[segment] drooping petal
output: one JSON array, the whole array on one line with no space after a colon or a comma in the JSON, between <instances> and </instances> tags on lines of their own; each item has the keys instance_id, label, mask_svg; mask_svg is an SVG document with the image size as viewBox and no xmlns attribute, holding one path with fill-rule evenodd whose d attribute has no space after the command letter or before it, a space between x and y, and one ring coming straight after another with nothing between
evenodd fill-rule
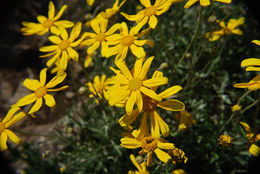
<instances>
[{"instance_id":1,"label":"drooping petal","mask_svg":"<svg viewBox=\"0 0 260 174\"><path fill-rule=\"evenodd\" d=\"M147 124L148 116L148 112L144 112L143 117L142 116L140 127L138 131L137 136L136 138L138 139L142 139L142 137L146 137L144 136L148 135L149 130Z\"/></svg>"},{"instance_id":2,"label":"drooping petal","mask_svg":"<svg viewBox=\"0 0 260 174\"><path fill-rule=\"evenodd\" d=\"M100 42L95 42L93 45L88 48L87 53L89 54L93 54L96 49L100 46Z\"/></svg>"},{"instance_id":3,"label":"drooping petal","mask_svg":"<svg viewBox=\"0 0 260 174\"><path fill-rule=\"evenodd\" d=\"M121 141L121 144L119 144L123 147L130 149L135 149L141 146L141 143L135 139L133 138L123 138L119 141Z\"/></svg>"},{"instance_id":4,"label":"drooping petal","mask_svg":"<svg viewBox=\"0 0 260 174\"><path fill-rule=\"evenodd\" d=\"M152 115L154 116L155 121L158 125L159 127L159 129L165 138L166 137L169 135L169 126L167 124L160 116L157 112L158 111L154 110Z\"/></svg>"},{"instance_id":5,"label":"drooping petal","mask_svg":"<svg viewBox=\"0 0 260 174\"><path fill-rule=\"evenodd\" d=\"M152 62L154 57L153 56L149 58L148 58L143 65L143 66L138 78L141 79L145 79L149 69L150 69L150 66Z\"/></svg>"},{"instance_id":6,"label":"drooping petal","mask_svg":"<svg viewBox=\"0 0 260 174\"><path fill-rule=\"evenodd\" d=\"M50 107L54 107L56 104L55 100L53 96L49 94L46 94L44 97L46 105Z\"/></svg>"},{"instance_id":7,"label":"drooping petal","mask_svg":"<svg viewBox=\"0 0 260 174\"><path fill-rule=\"evenodd\" d=\"M152 15L149 19L148 23L151 28L154 29L157 25L158 21L155 15Z\"/></svg>"},{"instance_id":8,"label":"drooping petal","mask_svg":"<svg viewBox=\"0 0 260 174\"><path fill-rule=\"evenodd\" d=\"M43 99L41 98L37 98L36 102L35 103L32 107L28 113L29 114L31 114L37 111L41 108L43 101Z\"/></svg>"},{"instance_id":9,"label":"drooping petal","mask_svg":"<svg viewBox=\"0 0 260 174\"><path fill-rule=\"evenodd\" d=\"M133 44L130 46L130 48L131 50L134 55L138 58L145 58L146 56L146 54L143 47L139 47Z\"/></svg>"},{"instance_id":10,"label":"drooping petal","mask_svg":"<svg viewBox=\"0 0 260 174\"><path fill-rule=\"evenodd\" d=\"M68 47L67 50L69 55L73 60L78 61L79 56L78 52L73 49L70 47Z\"/></svg>"},{"instance_id":11,"label":"drooping petal","mask_svg":"<svg viewBox=\"0 0 260 174\"><path fill-rule=\"evenodd\" d=\"M140 113L138 110L139 109L135 109L130 115L126 114L122 116L119 120L119 122L120 126L124 127L128 125L130 125L135 121L137 117Z\"/></svg>"},{"instance_id":12,"label":"drooping petal","mask_svg":"<svg viewBox=\"0 0 260 174\"><path fill-rule=\"evenodd\" d=\"M167 153L163 151L158 148L154 150L154 151L156 155L162 162L167 163L167 161L171 159L171 158Z\"/></svg>"},{"instance_id":13,"label":"drooping petal","mask_svg":"<svg viewBox=\"0 0 260 174\"><path fill-rule=\"evenodd\" d=\"M157 120L156 120L153 112L148 113L150 114L151 126L151 134L153 137L160 138L160 128L158 123Z\"/></svg>"},{"instance_id":14,"label":"drooping petal","mask_svg":"<svg viewBox=\"0 0 260 174\"><path fill-rule=\"evenodd\" d=\"M7 150L8 148L6 142L7 144L7 134L4 132L2 132L0 138L0 150L3 151Z\"/></svg>"},{"instance_id":15,"label":"drooping petal","mask_svg":"<svg viewBox=\"0 0 260 174\"><path fill-rule=\"evenodd\" d=\"M132 113L134 105L135 105L137 99L136 96L136 92L134 91L132 91L131 94L126 103L125 109L127 114L130 115Z\"/></svg>"}]
</instances>

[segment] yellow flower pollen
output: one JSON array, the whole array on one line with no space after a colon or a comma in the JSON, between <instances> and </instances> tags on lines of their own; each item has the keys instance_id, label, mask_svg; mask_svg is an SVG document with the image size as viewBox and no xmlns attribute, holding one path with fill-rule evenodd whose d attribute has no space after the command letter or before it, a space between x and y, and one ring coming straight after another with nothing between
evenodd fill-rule
<instances>
[{"instance_id":1,"label":"yellow flower pollen","mask_svg":"<svg viewBox=\"0 0 260 174\"><path fill-rule=\"evenodd\" d=\"M154 16L152 15L156 14L157 10L157 8L153 6L149 7L147 7L145 11L145 15L151 17L149 16Z\"/></svg>"},{"instance_id":2,"label":"yellow flower pollen","mask_svg":"<svg viewBox=\"0 0 260 174\"><path fill-rule=\"evenodd\" d=\"M154 111L157 106L157 103L159 103L155 100L147 96L143 96L143 108L144 112L149 112Z\"/></svg>"},{"instance_id":3,"label":"yellow flower pollen","mask_svg":"<svg viewBox=\"0 0 260 174\"><path fill-rule=\"evenodd\" d=\"M96 37L96 40L100 42L104 41L106 36L105 33L101 32L102 33L98 33Z\"/></svg>"},{"instance_id":4,"label":"yellow flower pollen","mask_svg":"<svg viewBox=\"0 0 260 174\"><path fill-rule=\"evenodd\" d=\"M142 139L142 143L141 145L142 149L148 152L150 152L154 151L157 147L157 142L155 138L150 136L151 137L144 137L143 141Z\"/></svg>"},{"instance_id":5,"label":"yellow flower pollen","mask_svg":"<svg viewBox=\"0 0 260 174\"><path fill-rule=\"evenodd\" d=\"M62 41L60 44L59 42L59 46L58 44L60 50L62 50L62 51L67 49L70 45L70 41L69 40L66 40Z\"/></svg>"},{"instance_id":6,"label":"yellow flower pollen","mask_svg":"<svg viewBox=\"0 0 260 174\"><path fill-rule=\"evenodd\" d=\"M5 124L1 122L0 123L0 135L4 130L5 128Z\"/></svg>"},{"instance_id":7,"label":"yellow flower pollen","mask_svg":"<svg viewBox=\"0 0 260 174\"><path fill-rule=\"evenodd\" d=\"M49 28L53 25L54 21L50 19L47 19L46 21L42 23L42 26L46 28Z\"/></svg>"},{"instance_id":8,"label":"yellow flower pollen","mask_svg":"<svg viewBox=\"0 0 260 174\"><path fill-rule=\"evenodd\" d=\"M35 94L37 98L41 98L47 94L47 88L44 86L40 87L35 91Z\"/></svg>"},{"instance_id":9,"label":"yellow flower pollen","mask_svg":"<svg viewBox=\"0 0 260 174\"><path fill-rule=\"evenodd\" d=\"M134 91L140 88L142 84L142 81L139 79L132 79L129 83L129 89L132 91Z\"/></svg>"},{"instance_id":10,"label":"yellow flower pollen","mask_svg":"<svg viewBox=\"0 0 260 174\"><path fill-rule=\"evenodd\" d=\"M128 35L124 37L123 38L121 42L121 45L124 46L128 46L132 45L135 39L133 36L129 35Z\"/></svg>"}]
</instances>

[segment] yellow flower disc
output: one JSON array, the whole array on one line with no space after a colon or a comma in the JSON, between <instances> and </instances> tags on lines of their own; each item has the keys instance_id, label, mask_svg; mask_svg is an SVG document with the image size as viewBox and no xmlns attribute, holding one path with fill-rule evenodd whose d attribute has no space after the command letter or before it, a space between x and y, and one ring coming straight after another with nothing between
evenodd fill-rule
<instances>
[{"instance_id":1,"label":"yellow flower disc","mask_svg":"<svg viewBox=\"0 0 260 174\"><path fill-rule=\"evenodd\" d=\"M37 98L41 98L47 94L47 88L44 86L40 87L35 91L35 94Z\"/></svg>"},{"instance_id":2,"label":"yellow flower disc","mask_svg":"<svg viewBox=\"0 0 260 174\"><path fill-rule=\"evenodd\" d=\"M124 37L121 42L122 46L128 46L132 45L135 39L133 36L129 35L128 35Z\"/></svg>"},{"instance_id":3,"label":"yellow flower disc","mask_svg":"<svg viewBox=\"0 0 260 174\"><path fill-rule=\"evenodd\" d=\"M104 41L106 36L105 33L101 32L102 33L98 33L96 37L96 40L100 42Z\"/></svg>"},{"instance_id":4,"label":"yellow flower disc","mask_svg":"<svg viewBox=\"0 0 260 174\"><path fill-rule=\"evenodd\" d=\"M42 26L46 28L49 28L53 25L54 21L50 19L47 19L46 21L42 23Z\"/></svg>"},{"instance_id":5,"label":"yellow flower disc","mask_svg":"<svg viewBox=\"0 0 260 174\"><path fill-rule=\"evenodd\" d=\"M132 79L129 83L129 89L133 91L134 91L140 88L142 84L142 81L139 79Z\"/></svg>"},{"instance_id":6,"label":"yellow flower disc","mask_svg":"<svg viewBox=\"0 0 260 174\"><path fill-rule=\"evenodd\" d=\"M157 103L159 103L155 100L147 96L143 96L143 108L144 112L149 112L154 111L157 106Z\"/></svg>"},{"instance_id":7,"label":"yellow flower disc","mask_svg":"<svg viewBox=\"0 0 260 174\"><path fill-rule=\"evenodd\" d=\"M60 44L59 42L59 46L58 44L60 50L62 50L62 51L67 49L70 45L70 41L69 40L66 40L62 41Z\"/></svg>"},{"instance_id":8,"label":"yellow flower disc","mask_svg":"<svg viewBox=\"0 0 260 174\"><path fill-rule=\"evenodd\" d=\"M151 17L149 16L154 16L152 15L156 14L157 10L157 8L153 6L149 7L147 7L145 11L145 15Z\"/></svg>"},{"instance_id":9,"label":"yellow flower disc","mask_svg":"<svg viewBox=\"0 0 260 174\"><path fill-rule=\"evenodd\" d=\"M0 135L4 130L5 128L5 124L1 122L0 123Z\"/></svg>"},{"instance_id":10,"label":"yellow flower disc","mask_svg":"<svg viewBox=\"0 0 260 174\"><path fill-rule=\"evenodd\" d=\"M155 138L150 136L151 137L144 137L143 141L142 139L142 143L141 145L142 149L148 151L146 152L151 152L155 150L157 147L157 142Z\"/></svg>"}]
</instances>

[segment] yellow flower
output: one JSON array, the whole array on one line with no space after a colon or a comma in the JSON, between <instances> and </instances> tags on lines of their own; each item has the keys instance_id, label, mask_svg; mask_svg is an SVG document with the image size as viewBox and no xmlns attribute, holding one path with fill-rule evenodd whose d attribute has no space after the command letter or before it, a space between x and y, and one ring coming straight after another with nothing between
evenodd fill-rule
<instances>
[{"instance_id":1,"label":"yellow flower","mask_svg":"<svg viewBox=\"0 0 260 174\"><path fill-rule=\"evenodd\" d=\"M260 152L260 147L256 146L258 145L252 144L249 149L249 153L250 153L254 156L256 157L259 156Z\"/></svg>"},{"instance_id":2,"label":"yellow flower","mask_svg":"<svg viewBox=\"0 0 260 174\"><path fill-rule=\"evenodd\" d=\"M251 91L256 90L260 88L260 74L258 74L258 75L254 77L251 81L248 82L250 83L240 83L233 85L233 87L238 88L249 88L247 89Z\"/></svg>"},{"instance_id":3,"label":"yellow flower","mask_svg":"<svg viewBox=\"0 0 260 174\"><path fill-rule=\"evenodd\" d=\"M246 71L260 71L260 59L256 58L248 58L244 60L241 62L241 67L246 67ZM260 46L260 41L258 40L253 40L252 43L254 43L259 46Z\"/></svg>"},{"instance_id":4,"label":"yellow flower","mask_svg":"<svg viewBox=\"0 0 260 174\"><path fill-rule=\"evenodd\" d=\"M160 149L163 149L170 150L175 148L173 143L165 143L163 139L159 139L152 136L146 136L137 139L135 138L121 138L121 146L126 148L131 149L141 148L143 149L139 151L139 154L142 155L147 154L147 166L151 166L152 164L152 154L154 151L156 155L162 162L166 163L169 160L171 159L170 155L162 150Z\"/></svg>"},{"instance_id":5,"label":"yellow flower","mask_svg":"<svg viewBox=\"0 0 260 174\"><path fill-rule=\"evenodd\" d=\"M92 6L94 4L95 0L86 0L86 3L90 6Z\"/></svg>"},{"instance_id":6,"label":"yellow flower","mask_svg":"<svg viewBox=\"0 0 260 174\"><path fill-rule=\"evenodd\" d=\"M79 35L81 31L81 24L79 21L73 28L70 34L70 38L68 35L67 31L63 28L60 29L61 33L61 38L57 36L50 36L48 37L51 42L55 44L54 45L46 46L40 48L41 53L42 52L52 52L45 55L39 56L42 57L46 57L54 55L50 60L48 60L46 65L49 67L55 62L60 59L60 68L66 70L68 62L71 59L78 61L79 55L73 48L79 45L80 43L84 38L85 37L82 37L76 41L75 40Z\"/></svg>"},{"instance_id":7,"label":"yellow flower","mask_svg":"<svg viewBox=\"0 0 260 174\"><path fill-rule=\"evenodd\" d=\"M121 12L122 15L128 20L132 21L136 21L138 29L139 28L142 28L148 21L149 26L153 29L157 26L158 21L159 20L155 17L160 15L168 10L172 4L172 1L170 0L156 0L154 4L155 5L151 5L151 1L149 0L140 0L140 3L146 8L142 10L135 15L129 15L125 13Z\"/></svg>"},{"instance_id":8,"label":"yellow flower","mask_svg":"<svg viewBox=\"0 0 260 174\"><path fill-rule=\"evenodd\" d=\"M206 33L206 38L210 39L208 40L210 41L214 41L218 40L221 36L226 36L232 34L242 35L244 33L239 29L236 28L244 23L246 18L242 17L238 19L230 19L226 25L224 21L219 21L219 24L221 28L220 30Z\"/></svg>"},{"instance_id":9,"label":"yellow flower","mask_svg":"<svg viewBox=\"0 0 260 174\"><path fill-rule=\"evenodd\" d=\"M142 46L145 44L149 45L149 46L153 47L153 43L150 39L144 40L139 40L139 38L148 31L145 30L138 35L140 28L134 27L132 27L129 32L127 24L123 21L121 24L121 33L119 34L114 34L107 38L108 42L108 45L116 45L107 49L106 57L109 57L113 55L117 55L115 59L115 62L123 61L127 55L129 48L130 48L132 53L138 58L145 58L146 54Z\"/></svg>"},{"instance_id":10,"label":"yellow flower","mask_svg":"<svg viewBox=\"0 0 260 174\"><path fill-rule=\"evenodd\" d=\"M151 79L147 79L147 74L153 59L153 57L149 57L143 64L143 60L139 59L136 60L133 70L131 73L124 61L117 64L117 66L120 70L115 71L116 75L114 79L114 85L108 90L109 96L109 105L113 106L118 103L122 102L125 103L125 107L126 113L130 115L132 112L135 104L137 104L138 110L141 112L143 108L143 101L142 94L143 94L157 101L161 101L162 100L154 91L149 88L162 85L168 83L168 79L165 77L160 77Z\"/></svg>"},{"instance_id":11,"label":"yellow flower","mask_svg":"<svg viewBox=\"0 0 260 174\"><path fill-rule=\"evenodd\" d=\"M175 166L176 163L184 163L186 164L188 160L187 155L186 157L185 152L180 149L176 148L173 149L168 151L168 153L171 157L172 158L172 162Z\"/></svg>"},{"instance_id":12,"label":"yellow flower","mask_svg":"<svg viewBox=\"0 0 260 174\"><path fill-rule=\"evenodd\" d=\"M82 41L81 45L83 46L87 46L91 45L87 50L87 54L92 55L97 48L101 45L101 54L104 58L106 54L108 47L107 40L109 40L109 36L111 35L117 30L121 28L121 26L120 24L116 24L111 27L107 32L107 29L108 21L100 20L102 21L94 21L90 24L95 33L87 32L86 32L83 34L86 39L87 40Z\"/></svg>"},{"instance_id":13,"label":"yellow flower","mask_svg":"<svg viewBox=\"0 0 260 174\"><path fill-rule=\"evenodd\" d=\"M19 137L18 137L10 130L8 128L20 120L27 115L23 112L20 112L15 115L14 114L21 109L18 107L12 107L8 112L4 119L3 118L2 122L0 118L0 150L3 151L7 150L8 148L6 144L7 142L7 138L8 138L12 141L17 144L19 144L21 140L20 139Z\"/></svg>"},{"instance_id":14,"label":"yellow flower","mask_svg":"<svg viewBox=\"0 0 260 174\"><path fill-rule=\"evenodd\" d=\"M175 169L173 172L173 174L187 174L187 172L182 169Z\"/></svg>"},{"instance_id":15,"label":"yellow flower","mask_svg":"<svg viewBox=\"0 0 260 174\"><path fill-rule=\"evenodd\" d=\"M193 117L188 111L184 110L182 111L181 111L178 113L174 115L175 119L176 120L180 123L179 124L178 130L183 131L187 129L187 128L193 124L197 123L196 122Z\"/></svg>"},{"instance_id":16,"label":"yellow flower","mask_svg":"<svg viewBox=\"0 0 260 174\"><path fill-rule=\"evenodd\" d=\"M89 82L85 84L87 85L85 86L88 86L89 90L93 93L88 96L93 99L94 95L98 95L100 98L104 98L102 97L103 95L105 99L108 99L107 89L109 88L107 81L109 81L109 79L106 79L106 75L102 75L101 77L97 75L94 78L94 83Z\"/></svg>"},{"instance_id":17,"label":"yellow flower","mask_svg":"<svg viewBox=\"0 0 260 174\"><path fill-rule=\"evenodd\" d=\"M54 89L50 89L52 88L59 84L65 79L66 75L66 73L59 75L57 75L53 78L46 84L46 78L47 68L44 68L40 73L40 81L35 79L26 79L23 83L24 86L30 90L35 92L26 96L17 101L17 103L13 105L16 106L24 106L32 103L35 102L35 103L32 107L28 113L29 114L31 114L37 111L41 108L43 101L43 97L45 100L46 105L50 107L54 107L56 104L55 100L52 95L48 94L48 92L64 90L69 86L65 86L58 88Z\"/></svg>"},{"instance_id":18,"label":"yellow flower","mask_svg":"<svg viewBox=\"0 0 260 174\"><path fill-rule=\"evenodd\" d=\"M46 33L50 30L53 33L57 35L61 34L60 33L60 28L69 28L73 26L74 25L73 22L68 21L66 20L62 20L58 21L59 17L60 18L67 7L67 5L63 5L62 7L56 16L55 15L55 9L54 5L52 1L50 1L49 5L48 18L45 18L47 17L41 15L37 16L37 19L39 23L27 22L21 22L24 27L20 28L24 35L34 35L32 34L42 35Z\"/></svg>"},{"instance_id":19,"label":"yellow flower","mask_svg":"<svg viewBox=\"0 0 260 174\"><path fill-rule=\"evenodd\" d=\"M250 127L247 123L240 121L240 123L244 129L247 137L250 143L252 144L259 140L260 140L260 134L256 134L256 135L252 132Z\"/></svg>"},{"instance_id":20,"label":"yellow flower","mask_svg":"<svg viewBox=\"0 0 260 174\"><path fill-rule=\"evenodd\" d=\"M184 8L188 8L198 1L199 1L201 6L205 7L210 5L210 0L190 0L185 4ZM216 1L224 3L231 3L231 0L214 0L212 1Z\"/></svg>"},{"instance_id":21,"label":"yellow flower","mask_svg":"<svg viewBox=\"0 0 260 174\"><path fill-rule=\"evenodd\" d=\"M220 135L219 140L220 144L224 147L227 147L232 145L232 137L228 135Z\"/></svg>"},{"instance_id":22,"label":"yellow flower","mask_svg":"<svg viewBox=\"0 0 260 174\"><path fill-rule=\"evenodd\" d=\"M130 158L132 162L138 170L139 171L136 171L132 172L134 171L129 171L128 174L149 174L149 173L146 169L146 162L143 162L140 164L137 162L135 157L132 153L130 156Z\"/></svg>"},{"instance_id":23,"label":"yellow flower","mask_svg":"<svg viewBox=\"0 0 260 174\"><path fill-rule=\"evenodd\" d=\"M141 112L142 111L143 112L143 116L141 121L141 125L138 134L138 136L143 136L148 132L147 123L148 116L150 116L151 124L151 134L155 137L159 138L160 136L160 132L162 133L164 137L168 136L169 132L169 128L167 124L161 117L158 112L156 108L159 107L166 110L173 111L181 111L185 109L185 105L181 102L175 99L168 99L169 98L181 90L183 88L180 86L176 85L167 89L159 94L158 95L161 99L165 99L167 100L162 101L158 101L144 94L142 96L142 109L140 112L139 108L134 110L131 114L126 114L122 116L119 120L120 125L123 126L129 125L133 123ZM162 72L156 71L155 72L151 80L149 81L153 81L154 85L156 85L155 80L158 79L158 80L163 77ZM154 86L150 89L155 92L158 86Z\"/></svg>"},{"instance_id":24,"label":"yellow flower","mask_svg":"<svg viewBox=\"0 0 260 174\"><path fill-rule=\"evenodd\" d=\"M232 108L232 112L240 111L241 110L241 106L236 104L237 105L233 105Z\"/></svg>"}]
</instances>

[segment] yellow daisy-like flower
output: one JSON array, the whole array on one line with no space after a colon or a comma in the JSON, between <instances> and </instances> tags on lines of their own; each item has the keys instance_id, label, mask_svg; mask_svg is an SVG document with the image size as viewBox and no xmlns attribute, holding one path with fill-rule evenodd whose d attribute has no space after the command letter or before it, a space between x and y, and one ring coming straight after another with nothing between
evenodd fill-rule
<instances>
[{"instance_id":1,"label":"yellow daisy-like flower","mask_svg":"<svg viewBox=\"0 0 260 174\"><path fill-rule=\"evenodd\" d=\"M224 21L219 21L219 24L221 28L220 30L206 33L206 38L210 39L208 40L210 41L214 41L218 40L221 36L226 36L232 34L241 35L244 33L239 29L237 27L245 23L245 19L246 18L242 17L238 19L230 19L226 25Z\"/></svg>"},{"instance_id":2,"label":"yellow daisy-like flower","mask_svg":"<svg viewBox=\"0 0 260 174\"><path fill-rule=\"evenodd\" d=\"M201 6L205 7L210 5L210 0L190 0L185 4L184 8L188 8L194 4L195 3L199 1ZM212 1L216 1L224 3L231 3L232 0L214 0Z\"/></svg>"},{"instance_id":3,"label":"yellow daisy-like flower","mask_svg":"<svg viewBox=\"0 0 260 174\"><path fill-rule=\"evenodd\" d=\"M125 102L125 108L126 112L129 116L132 112L135 104L136 104L140 113L143 109L143 105L144 101L143 102L142 94L143 94L157 101L162 101L161 97L154 92L154 91L149 88L162 85L168 83L168 79L166 77L162 77L147 79L147 74L151 64L154 57L149 57L143 64L143 60L140 59L136 60L133 70L131 73L124 61L117 64L117 66L120 70L115 71L116 75L114 79L114 85L108 90L109 96L109 104L112 106L118 103Z\"/></svg>"},{"instance_id":4,"label":"yellow daisy-like flower","mask_svg":"<svg viewBox=\"0 0 260 174\"><path fill-rule=\"evenodd\" d=\"M24 106L35 102L35 103L32 107L28 113L28 114L32 114L40 109L43 103L43 98L44 98L46 105L50 107L54 107L56 104L54 97L47 92L50 92L63 90L67 88L68 88L68 86L64 86L59 88L53 89L51 89L59 84L65 79L66 75L66 73L59 75L54 76L46 85L46 78L47 68L44 68L40 73L40 81L35 79L26 79L23 83L24 86L30 90L34 92L18 100L16 104L13 105L16 106Z\"/></svg>"},{"instance_id":5,"label":"yellow daisy-like flower","mask_svg":"<svg viewBox=\"0 0 260 174\"><path fill-rule=\"evenodd\" d=\"M50 36L48 37L51 42L55 44L54 45L46 46L40 48L41 53L42 52L52 52L45 55L39 56L42 57L48 57L54 55L50 60L48 60L46 65L49 67L55 62L59 59L60 59L60 68L66 70L68 62L71 59L78 61L79 55L73 48L78 46L84 38L84 36L83 36L77 40L76 40L79 35L81 31L81 24L79 21L73 28L71 32L69 38L67 31L63 28L60 29L61 33L61 38L57 36Z\"/></svg>"},{"instance_id":6,"label":"yellow daisy-like flower","mask_svg":"<svg viewBox=\"0 0 260 174\"><path fill-rule=\"evenodd\" d=\"M87 46L91 45L87 50L87 54L92 55L97 48L101 46L101 54L104 58L106 54L108 47L107 40L109 40L109 36L111 35L119 29L121 28L121 26L120 24L116 24L111 27L107 32L107 29L108 21L100 20L102 21L94 21L90 24L95 33L87 32L86 31L83 35L87 38L80 44L83 46Z\"/></svg>"},{"instance_id":7,"label":"yellow daisy-like flower","mask_svg":"<svg viewBox=\"0 0 260 174\"><path fill-rule=\"evenodd\" d=\"M232 145L232 137L228 135L220 135L219 140L220 144L224 147L228 147Z\"/></svg>"},{"instance_id":8,"label":"yellow daisy-like flower","mask_svg":"<svg viewBox=\"0 0 260 174\"><path fill-rule=\"evenodd\" d=\"M116 54L115 63L122 61L126 58L129 48L131 51L137 58L145 58L146 54L142 46L146 44L152 47L154 45L152 41L148 39L146 40L139 40L139 39L142 35L148 31L145 30L138 35L140 28L136 27L132 27L129 32L127 24L123 21L121 24L121 33L119 34L114 34L109 37L109 40L107 37L108 43L108 45L115 45L115 46L108 48L107 52L106 53L106 57L109 57Z\"/></svg>"},{"instance_id":9,"label":"yellow daisy-like flower","mask_svg":"<svg viewBox=\"0 0 260 174\"><path fill-rule=\"evenodd\" d=\"M260 59L256 58L248 58L244 60L241 63L241 67L246 67L246 71L260 71ZM257 45L260 46L260 41L258 40L254 40L251 42Z\"/></svg>"},{"instance_id":10,"label":"yellow daisy-like flower","mask_svg":"<svg viewBox=\"0 0 260 174\"><path fill-rule=\"evenodd\" d=\"M252 132L250 127L247 123L240 121L240 123L244 129L247 137L250 143L252 144L259 140L260 140L260 134L256 134L256 135Z\"/></svg>"},{"instance_id":11,"label":"yellow daisy-like flower","mask_svg":"<svg viewBox=\"0 0 260 174\"><path fill-rule=\"evenodd\" d=\"M241 110L241 106L237 104L235 105L233 105L231 109L232 109L232 112L240 111Z\"/></svg>"},{"instance_id":12,"label":"yellow daisy-like flower","mask_svg":"<svg viewBox=\"0 0 260 174\"><path fill-rule=\"evenodd\" d=\"M183 110L178 113L174 115L175 121L176 119L179 123L179 125L178 130L183 131L187 129L187 128L193 124L197 123L196 122L193 117L188 111L184 110Z\"/></svg>"},{"instance_id":13,"label":"yellow daisy-like flower","mask_svg":"<svg viewBox=\"0 0 260 174\"><path fill-rule=\"evenodd\" d=\"M174 165L178 163L184 163L186 164L188 160L187 155L186 157L185 152L180 149L176 148L175 149L169 150L168 153L171 157L172 158L172 162Z\"/></svg>"},{"instance_id":14,"label":"yellow daisy-like flower","mask_svg":"<svg viewBox=\"0 0 260 174\"><path fill-rule=\"evenodd\" d=\"M19 144L21 140L20 139L19 137L18 137L9 129L8 128L20 120L27 115L23 112L20 112L16 114L15 113L21 109L18 107L12 107L8 112L4 119L3 118L2 122L0 118L0 150L3 151L7 150L8 148L6 143L8 138L12 141L17 144Z\"/></svg>"},{"instance_id":15,"label":"yellow daisy-like flower","mask_svg":"<svg viewBox=\"0 0 260 174\"><path fill-rule=\"evenodd\" d=\"M160 136L160 132L162 133L164 137L168 136L169 132L169 128L167 124L161 117L158 112L156 108L159 107L166 110L173 111L181 111L185 109L185 105L181 102L175 99L168 99L169 98L181 90L183 88L180 86L176 85L167 89L159 94L158 95L162 100L165 99L164 101L158 101L144 94L142 96L143 104L142 108L143 116L141 121L141 125L138 134L138 136L144 136L148 131L147 124L148 116L150 116L151 124L151 132L153 136L159 138ZM132 110L134 111L130 114L126 114L119 119L120 126L124 126L132 124L141 113L141 112L138 107L138 109ZM152 80L159 79L163 77L163 76L162 72L156 71L151 79ZM152 91L156 91L157 87L155 83L154 84L154 85L151 89Z\"/></svg>"},{"instance_id":16,"label":"yellow daisy-like flower","mask_svg":"<svg viewBox=\"0 0 260 174\"><path fill-rule=\"evenodd\" d=\"M233 85L233 87L238 88L249 88L247 89L251 91L256 90L260 88L260 74L258 74L258 75L254 77L251 81L248 82L250 83L240 83Z\"/></svg>"},{"instance_id":17,"label":"yellow daisy-like flower","mask_svg":"<svg viewBox=\"0 0 260 174\"><path fill-rule=\"evenodd\" d=\"M250 153L254 156L256 157L259 156L260 152L260 147L255 144L252 144L249 149L249 153Z\"/></svg>"},{"instance_id":18,"label":"yellow daisy-like flower","mask_svg":"<svg viewBox=\"0 0 260 174\"><path fill-rule=\"evenodd\" d=\"M137 23L137 27L140 28L146 24L148 21L149 26L153 29L157 26L158 20L156 17L167 11L169 9L173 2L170 0L156 0L154 4L155 5L151 5L151 1L149 0L140 0L140 3L146 8L142 10L135 15L129 15L125 13L121 12L121 13L127 20L134 21Z\"/></svg>"},{"instance_id":19,"label":"yellow daisy-like flower","mask_svg":"<svg viewBox=\"0 0 260 174\"><path fill-rule=\"evenodd\" d=\"M21 22L24 27L20 28L24 35L34 35L32 34L42 35L46 33L50 30L53 33L57 35L61 34L60 33L60 28L69 28L73 26L74 25L73 22L66 20L62 20L58 21L58 20L62 15L67 7L67 5L63 5L59 12L58 12L56 16L55 15L55 7L52 1L50 1L49 5L48 18L44 16L41 15L37 16L37 19L39 23L27 22Z\"/></svg>"},{"instance_id":20,"label":"yellow daisy-like flower","mask_svg":"<svg viewBox=\"0 0 260 174\"><path fill-rule=\"evenodd\" d=\"M152 164L152 154L154 151L156 155L162 162L166 163L169 160L171 159L170 155L162 150L160 149L163 149L170 150L175 148L174 144L170 143L166 143L163 139L161 139L151 136L147 136L136 139L137 138L123 138L119 141L121 141L121 146L126 148L131 149L141 148L143 149L139 151L139 154L142 155L147 154L147 166L151 166Z\"/></svg>"},{"instance_id":21,"label":"yellow daisy-like flower","mask_svg":"<svg viewBox=\"0 0 260 174\"><path fill-rule=\"evenodd\" d=\"M146 162L142 162L141 164L138 163L134 155L132 154L131 153L130 158L132 162L138 170L139 171L129 171L128 174L149 174L149 173L146 169Z\"/></svg>"},{"instance_id":22,"label":"yellow daisy-like flower","mask_svg":"<svg viewBox=\"0 0 260 174\"><path fill-rule=\"evenodd\" d=\"M101 77L97 75L97 76L94 77L94 83L89 82L85 84L89 89L89 90L93 93L88 96L93 99L94 95L98 95L98 97L103 98L103 95L105 99L108 99L108 95L107 91L109 87L108 85L109 79L106 79L106 75L102 75Z\"/></svg>"}]
</instances>

